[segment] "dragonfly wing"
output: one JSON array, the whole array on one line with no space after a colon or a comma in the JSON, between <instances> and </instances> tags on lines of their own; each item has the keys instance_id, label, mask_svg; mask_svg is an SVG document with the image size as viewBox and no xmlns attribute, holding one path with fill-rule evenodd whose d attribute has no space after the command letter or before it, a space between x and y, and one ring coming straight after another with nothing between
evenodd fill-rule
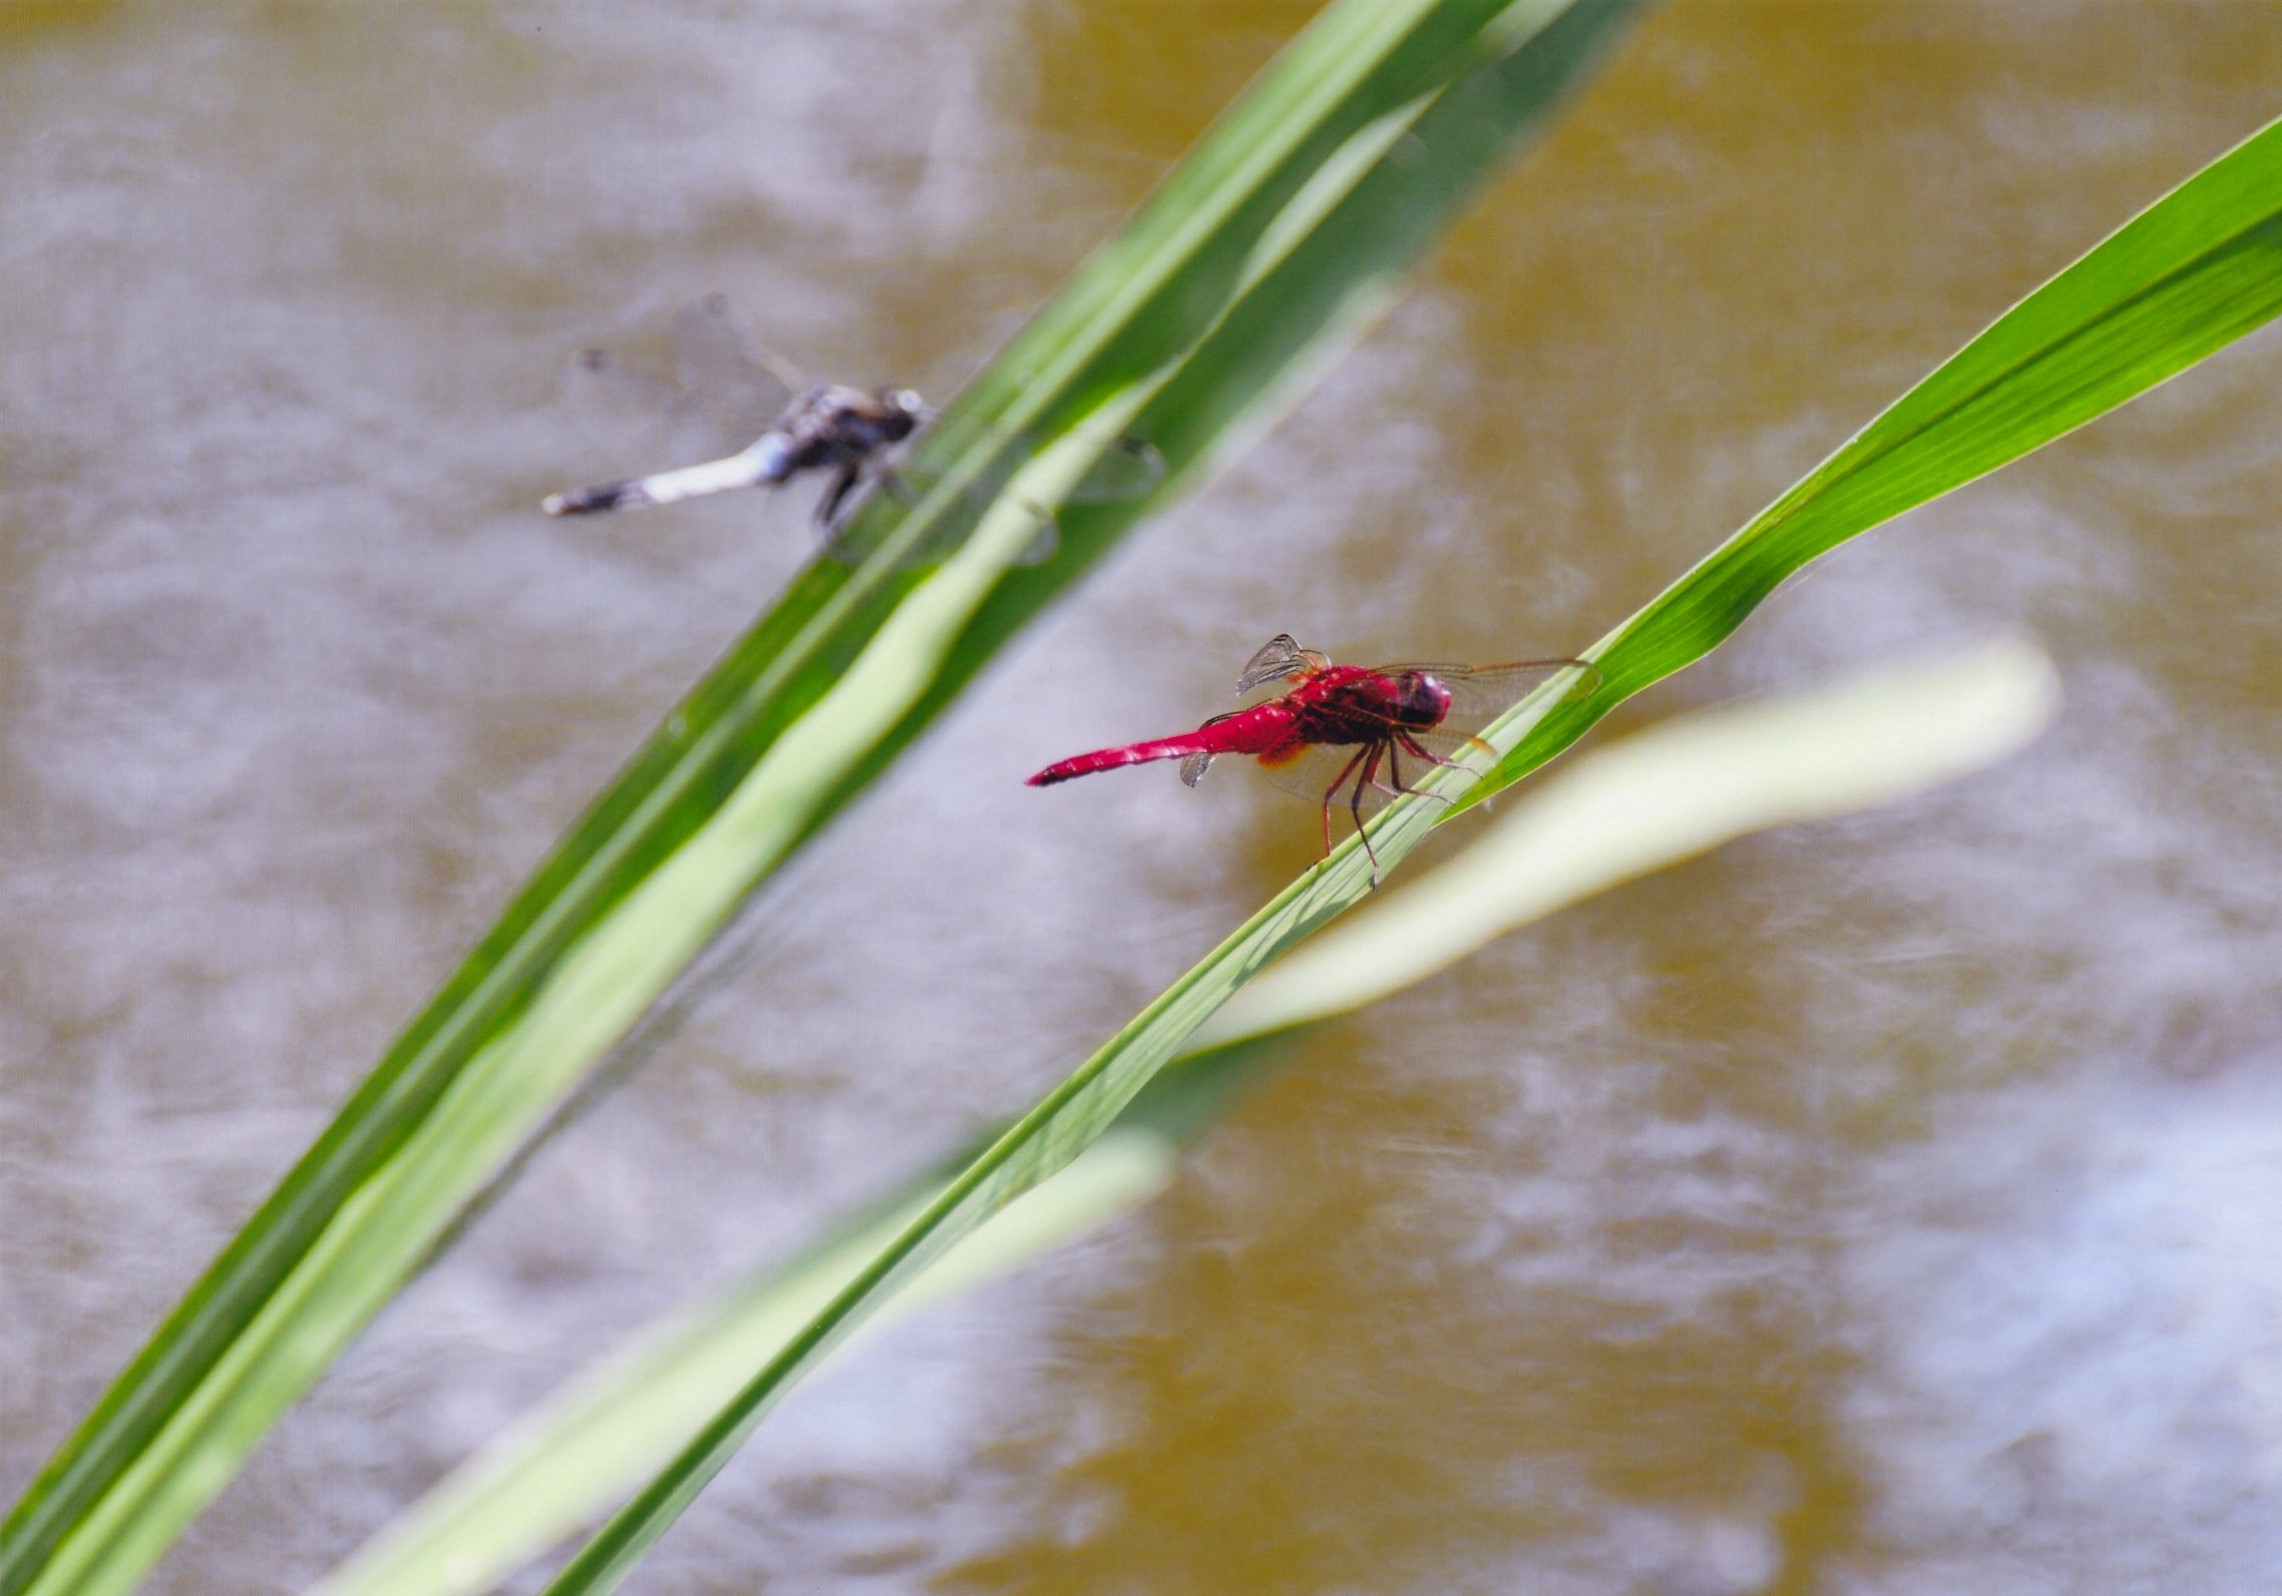
<instances>
[{"instance_id":1,"label":"dragonfly wing","mask_svg":"<svg viewBox=\"0 0 2282 1596\"><path fill-rule=\"evenodd\" d=\"M1121 503L1146 497L1165 479L1166 464L1159 450L1145 440L1127 435L1114 438L1104 447L1087 472L1067 495L1069 503Z\"/></svg>"},{"instance_id":2,"label":"dragonfly wing","mask_svg":"<svg viewBox=\"0 0 2282 1596\"><path fill-rule=\"evenodd\" d=\"M930 485L891 463L875 462L856 466L852 490L834 507L818 506L825 555L837 563L854 567L872 556L897 529L864 518L861 511L874 493L884 493L909 510L925 501ZM936 564L953 552L990 504L993 496L979 483L955 497L920 543L898 555L894 568L900 570ZM1047 564L1060 549L1060 524L1039 507L1022 503L1016 508L1026 515L1035 530L1014 564L1026 568Z\"/></svg>"},{"instance_id":3,"label":"dragonfly wing","mask_svg":"<svg viewBox=\"0 0 2282 1596\"><path fill-rule=\"evenodd\" d=\"M715 292L675 313L672 336L673 378L689 407L715 425L748 435L758 426L778 417L806 382L791 364L764 348L748 316L725 295Z\"/></svg>"},{"instance_id":4,"label":"dragonfly wing","mask_svg":"<svg viewBox=\"0 0 2282 1596\"><path fill-rule=\"evenodd\" d=\"M844 564L858 564L878 547L878 533L860 529L862 504L872 491L884 491L909 509L928 499L942 479L935 470L911 463L916 437L882 452L864 467L862 488L831 520L826 547L831 557ZM918 546L898 558L898 569L937 563L955 549L985 510L993 505L1033 448L1025 443L1002 453L998 460L966 482L940 516L937 528ZM1138 439L1120 438L1102 454L1069 498L1069 502L1103 502L1145 495L1162 477L1164 462L1152 446ZM1012 502L1035 523L1036 531L1015 563L1023 568L1046 564L1060 550L1061 523L1046 506L1018 497Z\"/></svg>"},{"instance_id":5,"label":"dragonfly wing","mask_svg":"<svg viewBox=\"0 0 2282 1596\"><path fill-rule=\"evenodd\" d=\"M1123 434L1104 443L1083 476L1063 495L1063 502L1081 504L1124 502L1144 497L1162 482L1166 469L1163 457L1150 442ZM1000 450L996 459L961 490L965 496L985 500L995 499L1017 472L1044 447L1045 438L1024 433ZM914 486L908 498L916 501L939 477L935 470L910 461L916 437L898 447L893 469ZM921 425L932 419L932 412L921 411ZM1039 514L1049 513L1041 504Z\"/></svg>"},{"instance_id":6,"label":"dragonfly wing","mask_svg":"<svg viewBox=\"0 0 2282 1596\"><path fill-rule=\"evenodd\" d=\"M558 383L560 404L604 467L646 471L678 461L710 459L752 439L780 416L791 392L756 354L740 316L720 295L660 317L636 319L601 346L585 349L566 361Z\"/></svg>"},{"instance_id":7,"label":"dragonfly wing","mask_svg":"<svg viewBox=\"0 0 2282 1596\"><path fill-rule=\"evenodd\" d=\"M1472 733L1443 727L1427 731L1407 731L1397 738L1395 745L1405 772L1437 767L1460 767L1480 774L1488 771L1497 758L1494 747Z\"/></svg>"},{"instance_id":8,"label":"dragonfly wing","mask_svg":"<svg viewBox=\"0 0 2282 1596\"><path fill-rule=\"evenodd\" d=\"M1316 651L1301 648L1290 634L1282 633L1263 645L1247 663L1239 678L1236 690L1239 696L1265 685L1328 668L1330 662L1328 657Z\"/></svg>"},{"instance_id":9,"label":"dragonfly wing","mask_svg":"<svg viewBox=\"0 0 2282 1596\"><path fill-rule=\"evenodd\" d=\"M581 350L564 362L557 382L559 406L595 458L607 466L634 467L656 463L672 448L678 391L672 383L630 363L609 348L593 347Z\"/></svg>"},{"instance_id":10,"label":"dragonfly wing","mask_svg":"<svg viewBox=\"0 0 2282 1596\"><path fill-rule=\"evenodd\" d=\"M1197 785L1213 762L1216 756L1213 752L1205 751L1192 754L1183 759L1179 767L1180 778L1185 785L1192 788Z\"/></svg>"},{"instance_id":11,"label":"dragonfly wing","mask_svg":"<svg viewBox=\"0 0 2282 1596\"><path fill-rule=\"evenodd\" d=\"M1472 734L1539 685L1567 670L1577 673L1581 684L1596 679L1589 664L1568 660L1540 660L1487 665L1399 664L1374 668L1374 674L1395 675L1412 670L1433 673L1451 691L1452 708L1440 726L1416 730L1386 719L1382 736L1366 742L1288 744L1261 755L1256 761L1273 784L1318 806L1329 805L1334 818L1351 810L1367 815L1418 786L1436 767L1457 766L1482 774L1494 761L1495 751ZM1323 655L1301 649L1287 633L1266 644L1245 670L1245 691L1288 676L1327 668ZM1369 732L1362 707L1349 702L1344 711L1351 732ZM1335 818L1331 830L1345 822Z\"/></svg>"},{"instance_id":12,"label":"dragonfly wing","mask_svg":"<svg viewBox=\"0 0 2282 1596\"><path fill-rule=\"evenodd\" d=\"M1053 516L1040 513L1035 516L1037 524L1030 541L1015 563L1022 568L1034 568L1049 563L1060 550L1060 526ZM1025 510L1035 509L1030 506L1023 506Z\"/></svg>"},{"instance_id":13,"label":"dragonfly wing","mask_svg":"<svg viewBox=\"0 0 2282 1596\"><path fill-rule=\"evenodd\" d=\"M1291 795L1319 805L1331 797L1337 810L1346 810L1369 755L1364 744L1304 744L1282 757L1264 757L1256 761L1272 785ZM1370 781L1364 783L1360 808L1365 815L1375 813L1402 789L1414 787L1432 764L1397 746L1380 755Z\"/></svg>"},{"instance_id":14,"label":"dragonfly wing","mask_svg":"<svg viewBox=\"0 0 2282 1596\"><path fill-rule=\"evenodd\" d=\"M1598 685L1599 673L1589 662L1570 659L1543 659L1480 664L1409 662L1373 667L1378 673L1392 675L1413 671L1430 673L1443 683L1451 695L1451 710L1436 735L1445 736L1474 732L1562 673L1573 673L1572 695L1585 693Z\"/></svg>"}]
</instances>

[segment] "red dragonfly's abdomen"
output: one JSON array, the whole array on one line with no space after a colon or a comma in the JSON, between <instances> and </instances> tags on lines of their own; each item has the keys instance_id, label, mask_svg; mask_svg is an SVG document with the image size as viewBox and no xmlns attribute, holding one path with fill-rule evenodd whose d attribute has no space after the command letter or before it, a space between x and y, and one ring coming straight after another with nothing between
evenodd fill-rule
<instances>
[{"instance_id":1,"label":"red dragonfly's abdomen","mask_svg":"<svg viewBox=\"0 0 2282 1596\"><path fill-rule=\"evenodd\" d=\"M1090 752L1059 761L1028 778L1027 785L1046 786L1108 769L1199 754L1264 754L1292 741L1294 713L1285 700L1277 699L1210 721L1193 732Z\"/></svg>"}]
</instances>

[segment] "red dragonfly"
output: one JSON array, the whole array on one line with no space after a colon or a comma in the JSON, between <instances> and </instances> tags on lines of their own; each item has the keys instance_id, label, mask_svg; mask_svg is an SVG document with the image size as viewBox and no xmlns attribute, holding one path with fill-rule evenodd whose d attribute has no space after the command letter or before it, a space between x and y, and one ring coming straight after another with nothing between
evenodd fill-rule
<instances>
[{"instance_id":1,"label":"red dragonfly","mask_svg":"<svg viewBox=\"0 0 2282 1596\"><path fill-rule=\"evenodd\" d=\"M1239 695L1281 681L1287 690L1246 708L1214 717L1192 732L1084 753L1050 765L1027 780L1031 786L1047 786L1108 769L1178 757L1182 782L1194 787L1217 756L1246 754L1311 798L1320 790L1325 854L1331 852L1331 809L1343 792L1377 880L1378 862L1362 823L1365 805L1413 792L1402 763L1406 754L1421 767L1456 766L1468 749L1493 758L1496 750L1462 728L1486 722L1552 673L1569 668L1597 675L1590 663L1568 658L1478 666L1405 664L1370 667L1338 664L1281 633L1256 653L1238 678ZM1313 784L1324 769L1332 772L1319 788Z\"/></svg>"}]
</instances>

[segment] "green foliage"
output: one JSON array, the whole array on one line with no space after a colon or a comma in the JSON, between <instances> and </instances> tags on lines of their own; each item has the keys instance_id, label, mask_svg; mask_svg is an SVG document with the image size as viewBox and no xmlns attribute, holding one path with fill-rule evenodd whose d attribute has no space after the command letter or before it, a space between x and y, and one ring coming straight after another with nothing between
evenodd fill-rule
<instances>
[{"instance_id":1,"label":"green foliage","mask_svg":"<svg viewBox=\"0 0 2282 1596\"><path fill-rule=\"evenodd\" d=\"M128 1588L231 1477L263 1434L447 1236L464 1209L765 879L917 735L1009 635L1325 360L1385 303L1392 283L1629 14L1629 3L1569 7L1565 0L1349 0L1334 6L1263 76L1132 220L949 407L921 442L912 478L929 486L916 505L879 494L850 531L862 560L814 563L684 701L567 836L285 1179L181 1302L13 1510L0 1539L0 1593L114 1592ZM1126 431L1155 445L1169 472L1150 499L1084 503L1104 442ZM1040 515L1059 512L1060 553L1032 568Z\"/></svg>"},{"instance_id":2,"label":"green foliage","mask_svg":"<svg viewBox=\"0 0 2282 1596\"><path fill-rule=\"evenodd\" d=\"M1482 734L1499 761L1487 775L1442 768L1420 784L1443 796L1495 791L1564 750L1609 707L1707 654L1789 575L1853 535L2017 459L2157 384L2282 312L2282 124L2275 124L2212 164L1991 326L1851 442L1592 651L1601 676L1591 692L1573 697L1574 673L1533 694ZM549 1589L557 1596L609 1589L718 1471L786 1388L936 1255L1073 1160L1245 981L1372 889L1375 872L1352 837L1273 900L1166 991L965 1170L776 1354L663 1472L591 1541ZM1428 829L1464 806L1409 799L1396 801L1370 828L1381 870L1400 860Z\"/></svg>"}]
</instances>

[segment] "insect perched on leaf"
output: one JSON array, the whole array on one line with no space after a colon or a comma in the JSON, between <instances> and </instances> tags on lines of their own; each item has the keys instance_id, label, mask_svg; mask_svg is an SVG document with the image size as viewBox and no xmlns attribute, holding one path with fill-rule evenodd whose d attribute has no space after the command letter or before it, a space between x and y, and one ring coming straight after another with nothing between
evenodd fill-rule
<instances>
[{"instance_id":1,"label":"insect perched on leaf","mask_svg":"<svg viewBox=\"0 0 2282 1596\"><path fill-rule=\"evenodd\" d=\"M1588 661L1552 659L1482 665L1398 664L1371 667L1342 665L1280 633L1253 656L1238 680L1239 695L1279 682L1284 690L1246 708L1214 717L1192 732L1102 749L1058 761L1029 778L1028 785L1047 786L1108 769L1178 758L1182 782L1193 787L1218 756L1251 755L1283 784L1321 802L1325 855L1331 851L1331 809L1342 793L1377 879L1379 862L1363 827L1364 809L1415 791L1410 778L1432 767L1464 766L1468 752L1494 759L1495 751L1471 733L1557 671L1597 674Z\"/></svg>"},{"instance_id":2,"label":"insect perched on leaf","mask_svg":"<svg viewBox=\"0 0 2282 1596\"><path fill-rule=\"evenodd\" d=\"M910 436L927 416L920 395L908 389L861 390L832 384L814 384L799 393L763 435L737 454L700 464L551 494L542 505L549 515L563 516L663 504L738 489L778 485L805 471L830 469L831 475L813 514L819 526L830 526L869 462Z\"/></svg>"},{"instance_id":3,"label":"insect perched on leaf","mask_svg":"<svg viewBox=\"0 0 2282 1596\"><path fill-rule=\"evenodd\" d=\"M726 296L714 294L674 318L672 380L650 377L602 348L583 351L565 382L577 409L650 412L650 419L707 419L710 412L742 413L747 429L761 416L774 415L761 435L734 453L695 464L550 494L542 504L548 515L570 516L663 505L742 489L779 486L812 471L826 476L812 516L834 554L852 562L870 551L838 536L867 490L884 487L906 503L917 502L924 484L906 481L905 448L935 413L909 388L867 389L810 381L788 362L756 344ZM1152 446L1121 436L1106 443L1093 467L1068 495L1072 503L1142 498L1162 479L1165 465ZM996 471L966 484L961 495L979 510L1026 457L1021 434ZM1031 506L1042 527L1029 564L1052 556L1058 529L1046 510Z\"/></svg>"},{"instance_id":4,"label":"insect perched on leaf","mask_svg":"<svg viewBox=\"0 0 2282 1596\"><path fill-rule=\"evenodd\" d=\"M930 413L916 391L890 387L871 390L810 381L788 362L758 346L726 295L714 294L676 314L671 331L673 378L660 380L605 349L585 349L564 381L574 407L592 413L612 408L650 422L704 420L718 432L771 415L765 431L736 453L691 465L551 494L542 506L549 515L578 515L666 504L740 489L780 485L806 472L829 473L814 514L819 526L830 526L860 481L927 420Z\"/></svg>"}]
</instances>

